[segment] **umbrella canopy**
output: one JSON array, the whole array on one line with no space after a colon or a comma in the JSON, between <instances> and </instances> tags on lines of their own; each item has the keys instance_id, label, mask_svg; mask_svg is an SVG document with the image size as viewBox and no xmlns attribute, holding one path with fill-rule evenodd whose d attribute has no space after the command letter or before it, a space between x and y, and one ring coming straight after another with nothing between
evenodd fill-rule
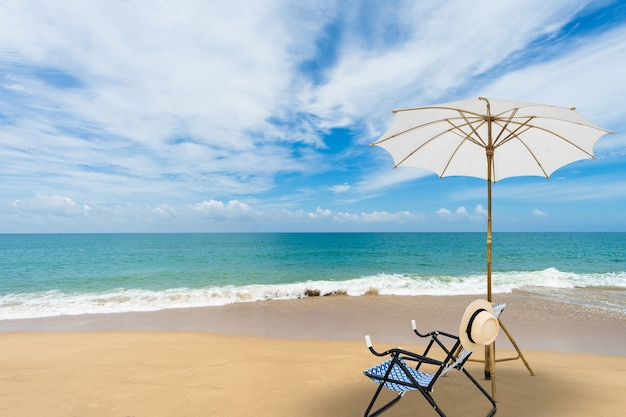
<instances>
[{"instance_id":1,"label":"umbrella canopy","mask_svg":"<svg viewBox=\"0 0 626 417\"><path fill-rule=\"evenodd\" d=\"M509 177L522 176L542 176L547 177L560 167L581 159L594 158L593 147L596 141L608 131L582 117L573 107L569 108L493 99L480 98L394 111L395 117L390 127L374 144L386 149L393 157L395 166L413 166L433 171L441 177L450 176L467 176L487 179L493 182ZM490 176L485 158L488 150L494 151Z\"/></svg>"},{"instance_id":2,"label":"umbrella canopy","mask_svg":"<svg viewBox=\"0 0 626 417\"><path fill-rule=\"evenodd\" d=\"M574 108L561 107L486 98L473 99L394 111L395 117L387 131L373 144L382 147L392 155L395 167L408 166L423 168L434 172L441 177L450 176L467 176L486 179L488 184L487 265L487 299L491 302L491 183L505 178L519 176L542 176L547 178L558 168L581 159L594 158L593 146L602 135L612 132L602 128L581 116Z\"/></svg>"}]
</instances>

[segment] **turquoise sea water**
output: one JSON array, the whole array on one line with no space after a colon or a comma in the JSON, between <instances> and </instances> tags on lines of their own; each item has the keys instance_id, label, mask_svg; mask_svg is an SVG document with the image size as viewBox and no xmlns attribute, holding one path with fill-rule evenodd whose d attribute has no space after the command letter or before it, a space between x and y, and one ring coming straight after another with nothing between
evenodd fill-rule
<instances>
[{"instance_id":1,"label":"turquoise sea water","mask_svg":"<svg viewBox=\"0 0 626 417\"><path fill-rule=\"evenodd\" d=\"M264 234L98 234L0 235L0 320L91 313L106 313L220 305L271 299L295 299L319 290L320 295L338 293L358 296L374 290L381 294L414 295L486 294L486 236L482 233L268 233ZM626 233L495 233L493 241L493 294L517 290L528 291L626 314Z\"/></svg>"}]
</instances>

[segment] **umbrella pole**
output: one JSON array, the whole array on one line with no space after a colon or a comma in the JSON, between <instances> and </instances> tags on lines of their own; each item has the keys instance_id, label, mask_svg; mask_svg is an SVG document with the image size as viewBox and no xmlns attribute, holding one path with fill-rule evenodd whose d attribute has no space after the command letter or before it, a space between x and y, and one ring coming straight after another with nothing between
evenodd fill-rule
<instances>
[{"instance_id":1,"label":"umbrella pole","mask_svg":"<svg viewBox=\"0 0 626 417\"><path fill-rule=\"evenodd\" d=\"M486 149L487 169L487 191L488 207L487 230L487 296L488 302L492 303L492 210L492 190L494 147L492 133L492 120L489 101L485 99L488 118L487 120L488 136L488 141ZM495 341L485 348L485 379L491 380L492 399L496 400L495 362Z\"/></svg>"},{"instance_id":2,"label":"umbrella pole","mask_svg":"<svg viewBox=\"0 0 626 417\"><path fill-rule=\"evenodd\" d=\"M487 293L488 301L493 303L492 296L492 176L493 158L494 152L493 147L489 146L486 151L488 167L487 173L488 193L487 191L488 205L487 232ZM485 380L491 380L492 399L496 400L495 347L495 342L485 347ZM519 354L514 358L500 359L507 360L522 359L530 374L535 375L512 336L504 326L499 318L500 325ZM489 131L489 143L491 144L491 131Z\"/></svg>"},{"instance_id":3,"label":"umbrella pole","mask_svg":"<svg viewBox=\"0 0 626 417\"><path fill-rule=\"evenodd\" d=\"M491 196L492 192L492 183L490 179L488 181L488 207L487 230L487 300L492 303L492 236L492 200ZM488 162L491 164L491 161Z\"/></svg>"},{"instance_id":4,"label":"umbrella pole","mask_svg":"<svg viewBox=\"0 0 626 417\"><path fill-rule=\"evenodd\" d=\"M491 267L492 253L492 192L493 170L493 162L495 150L492 133L492 126L493 120L491 115L489 99L481 98L480 99L485 101L487 114L486 123L487 121L488 139L487 137L488 142L485 148L487 163L487 184L488 188L487 192L488 206L487 231L487 300L492 304L492 271Z\"/></svg>"},{"instance_id":5,"label":"umbrella pole","mask_svg":"<svg viewBox=\"0 0 626 417\"><path fill-rule=\"evenodd\" d=\"M486 104L487 116L488 143L485 149L487 162L488 210L487 227L487 296L488 302L492 303L492 281L492 267L491 263L492 257L492 197L493 161L495 148L493 143L492 128L493 119L492 119L489 100L483 98ZM495 341L485 348L485 379L491 380L491 387L493 399L496 400L495 365Z\"/></svg>"},{"instance_id":6,"label":"umbrella pole","mask_svg":"<svg viewBox=\"0 0 626 417\"><path fill-rule=\"evenodd\" d=\"M492 304L492 217L492 167L494 151L493 147L489 146L486 152L488 169L487 170L487 197L488 201L487 234L487 300ZM485 347L485 369L484 374L486 380L491 380L492 397L496 399L495 388L495 342ZM489 132L489 139L491 139L491 132Z\"/></svg>"}]
</instances>

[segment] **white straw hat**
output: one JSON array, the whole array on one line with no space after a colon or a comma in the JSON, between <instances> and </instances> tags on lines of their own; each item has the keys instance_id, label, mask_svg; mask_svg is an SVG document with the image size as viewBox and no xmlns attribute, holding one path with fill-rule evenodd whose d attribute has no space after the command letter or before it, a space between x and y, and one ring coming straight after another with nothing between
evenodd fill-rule
<instances>
[{"instance_id":1,"label":"white straw hat","mask_svg":"<svg viewBox=\"0 0 626 417\"><path fill-rule=\"evenodd\" d=\"M485 300L479 299L469 304L465 311L461 320L459 331L459 335L462 346L467 350L473 351L481 346L489 345L495 341L499 331L499 326L498 319L494 316L492 304Z\"/></svg>"}]
</instances>

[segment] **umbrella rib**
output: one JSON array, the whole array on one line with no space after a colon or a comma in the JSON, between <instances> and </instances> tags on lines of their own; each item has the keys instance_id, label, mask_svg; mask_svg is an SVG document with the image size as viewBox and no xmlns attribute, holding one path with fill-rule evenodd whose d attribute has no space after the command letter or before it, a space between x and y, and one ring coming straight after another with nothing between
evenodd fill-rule
<instances>
[{"instance_id":1,"label":"umbrella rib","mask_svg":"<svg viewBox=\"0 0 626 417\"><path fill-rule=\"evenodd\" d=\"M508 132L507 136L499 143L495 146L496 148L503 145L512 140L517 139L526 149L543 173L546 178L549 178L549 175L536 155L520 135L532 129L537 129L545 132L555 137L560 139L564 142L579 150L595 160L595 156L571 141L555 132L545 128L531 124L530 122L537 117L532 116L528 118L522 123L512 121L512 116L501 126L502 128L498 136L499 139L504 131ZM507 126L519 123L519 125L513 130L509 130Z\"/></svg>"},{"instance_id":2,"label":"umbrella rib","mask_svg":"<svg viewBox=\"0 0 626 417\"><path fill-rule=\"evenodd\" d=\"M462 140L451 155L445 167L440 175L442 178L455 154L457 153L464 141L468 140L478 146L484 147L484 144L472 137L471 133L467 133L461 129L462 127L469 126L476 135L480 138L480 136L471 122L467 118L467 117L463 112L459 112L461 116L466 123L465 125L457 125L453 123L451 118L444 119L444 121L450 124L452 128L444 131L432 137L423 143L408 154L394 166L395 169L416 153L420 151L423 147L435 140L439 137L448 133L453 133L462 138ZM432 124L433 123L427 123L396 134L376 143L379 143L398 136L409 131Z\"/></svg>"},{"instance_id":3,"label":"umbrella rib","mask_svg":"<svg viewBox=\"0 0 626 417\"><path fill-rule=\"evenodd\" d=\"M543 173L546 178L549 178L549 175L544 168L542 164L531 149L523 139L519 136L519 132L523 133L531 129L532 125L529 124L534 117L527 118L524 122L519 124L514 130L508 130L509 125L513 124L513 117L517 110L517 109L510 115L508 119L502 127L501 131L498 135L498 140L506 130L509 134L501 141L503 142L497 144L494 148L496 148L516 138L526 149L538 166Z\"/></svg>"},{"instance_id":4,"label":"umbrella rib","mask_svg":"<svg viewBox=\"0 0 626 417\"><path fill-rule=\"evenodd\" d=\"M463 139L456 147L448 159L445 166L439 175L439 178L443 178L444 174L445 174L457 153L463 144L467 140L479 146L484 148L486 144L482 143L482 139L476 130L473 124L470 122L462 111L458 112L466 123L465 126L469 126L476 135L480 140L479 141L473 137L471 133L465 133L461 128L461 126L457 126L449 120L446 121L454 127L449 131L463 138ZM459 134L457 131L461 132L463 134Z\"/></svg>"},{"instance_id":5,"label":"umbrella rib","mask_svg":"<svg viewBox=\"0 0 626 417\"><path fill-rule=\"evenodd\" d=\"M467 140L481 147L486 148L487 145L484 142L481 136L478 132L477 129L485 123L485 120L483 119L479 126L475 127L474 124L469 121L465 112L459 110L460 115L466 123L464 126L459 125L459 126L454 125L449 119L447 120L454 128L450 131L456 134L463 138L463 139L457 146L449 158L443 170L441 171L440 178L442 178L449 167L452 161L462 145ZM467 133L460 128L465 126L469 126L472 132ZM457 131L461 132L463 134L459 134ZM476 135L476 139L472 134Z\"/></svg>"},{"instance_id":6,"label":"umbrella rib","mask_svg":"<svg viewBox=\"0 0 626 417\"><path fill-rule=\"evenodd\" d=\"M595 159L595 156L565 137L553 131L530 123L533 119L537 119L534 116L529 118L518 126L514 131L510 131L509 135L497 146L500 146L513 139L517 139L523 142L518 133L517 133L520 129L525 128L522 133L527 131L531 129L535 129L540 130L549 134L559 139L575 148L579 150L583 153L591 158ZM503 125L503 131L508 124L515 124L520 122L513 122L509 123L507 120L507 124Z\"/></svg>"},{"instance_id":7,"label":"umbrella rib","mask_svg":"<svg viewBox=\"0 0 626 417\"><path fill-rule=\"evenodd\" d=\"M466 123L466 126L469 126L472 132L468 134L464 132L461 128L462 126L458 126L457 130L461 131L466 139L479 146L485 148L487 147L487 145L481 136L478 132L477 129L487 122L484 118L478 118L481 122L476 126L468 120L467 116L464 111L459 111L459 113L463 119ZM475 137L471 135L474 133Z\"/></svg>"},{"instance_id":8,"label":"umbrella rib","mask_svg":"<svg viewBox=\"0 0 626 417\"><path fill-rule=\"evenodd\" d=\"M514 136L527 150L543 173L546 178L549 178L549 175L544 168L542 164L536 156L535 154L530 148L525 141L520 138L516 133ZM523 131L526 131L531 128L528 128ZM512 136L509 140L513 140Z\"/></svg>"},{"instance_id":9,"label":"umbrella rib","mask_svg":"<svg viewBox=\"0 0 626 417\"><path fill-rule=\"evenodd\" d=\"M436 121L430 122L415 126L405 130L401 131L390 136L385 138L380 139L372 144L373 147L373 145L377 145L379 144L398 137L402 135L412 131L417 130L430 125L439 123L440 121L438 120Z\"/></svg>"},{"instance_id":10,"label":"umbrella rib","mask_svg":"<svg viewBox=\"0 0 626 417\"><path fill-rule=\"evenodd\" d=\"M406 109L392 110L393 114L402 112L420 110L430 110L434 109L441 110L448 110L460 113L462 118L469 124L472 124L467 120L466 114L474 115L477 119L481 119L483 116L479 113L467 111L462 111L456 108L440 106L429 106L425 107L409 108ZM397 137L404 134L430 125L439 123L443 121L447 121L455 127L457 126L450 122L451 118L445 118L415 126L410 128L394 134L386 138L380 139L372 144L370 145L377 145L381 143ZM450 132L448 131L443 133Z\"/></svg>"},{"instance_id":11,"label":"umbrella rib","mask_svg":"<svg viewBox=\"0 0 626 417\"><path fill-rule=\"evenodd\" d=\"M394 169L399 166L429 143L435 140L440 136L445 134L450 131L444 131L432 137L423 143L408 154L404 158L394 165ZM377 142L377 144L385 141L412 130L416 129L416 127L397 134L383 140ZM427 126L427 124L419 126L420 127Z\"/></svg>"},{"instance_id":12,"label":"umbrella rib","mask_svg":"<svg viewBox=\"0 0 626 417\"><path fill-rule=\"evenodd\" d=\"M493 151L499 146L498 143L504 132L508 131L508 127L512 122L513 119L519 108L515 108L511 113L506 121L502 127L496 138L492 141ZM492 170L493 178L497 178L497 175L495 163L495 158L491 158ZM499 125L497 117L490 120L490 123L495 123ZM509 138L511 135L515 135L515 132L522 126L520 126L508 135ZM508 141L506 137L501 143L505 143ZM543 172L543 169L540 165L540 167Z\"/></svg>"},{"instance_id":13,"label":"umbrella rib","mask_svg":"<svg viewBox=\"0 0 626 417\"><path fill-rule=\"evenodd\" d=\"M484 146L473 138L472 138L470 134L467 134L461 129L462 125L457 126L452 122L452 118L445 119L427 123L410 128L375 142L374 145L377 145L381 143L398 137L409 132L434 124L444 121L451 125L453 127L444 131L443 131L432 137L413 150L397 163L393 166L396 168L402 164L413 155L418 152L425 146L441 136L451 132L479 146ZM463 113L461 117L466 121L467 125L472 126L471 122L467 118ZM455 132L459 130L462 134ZM472 127L472 131L476 130Z\"/></svg>"},{"instance_id":14,"label":"umbrella rib","mask_svg":"<svg viewBox=\"0 0 626 417\"><path fill-rule=\"evenodd\" d=\"M511 124L519 108L515 108L511 113L506 121L502 127L502 128L495 139L493 141L494 148L498 146L497 144L505 131L508 131L507 127ZM497 116L492 119L493 122L497 122L500 120ZM511 132L508 137L512 134L516 134L515 133L519 128ZM503 138L503 143L506 143L508 141L506 137L504 140Z\"/></svg>"},{"instance_id":15,"label":"umbrella rib","mask_svg":"<svg viewBox=\"0 0 626 417\"><path fill-rule=\"evenodd\" d=\"M405 130L398 132L388 137L380 139L372 144L372 145L379 145L379 144L398 137L405 134L418 129L443 122L447 122L451 124L455 128L459 128L450 121L452 118L443 119L437 120L419 125L414 126ZM442 134L448 133L452 130L446 130L448 131L441 132L438 136ZM469 121L468 124L472 124ZM463 118L466 120L468 119Z\"/></svg>"}]
</instances>

